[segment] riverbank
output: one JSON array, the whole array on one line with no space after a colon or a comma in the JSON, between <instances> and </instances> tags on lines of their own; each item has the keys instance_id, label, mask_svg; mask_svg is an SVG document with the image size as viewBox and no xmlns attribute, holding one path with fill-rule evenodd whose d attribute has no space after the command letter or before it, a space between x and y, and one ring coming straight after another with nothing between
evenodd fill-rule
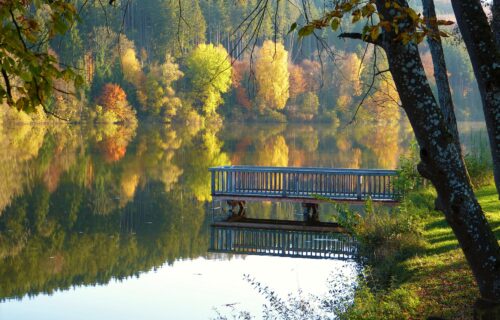
<instances>
[{"instance_id":1,"label":"riverbank","mask_svg":"<svg viewBox=\"0 0 500 320\"><path fill-rule=\"evenodd\" d=\"M423 235L426 241L425 256L412 259L405 264L414 275L408 283L409 288L419 295L420 302L418 313L425 317L432 315L438 316L448 319L467 319L472 317L472 305L479 295L478 290L464 256L452 231L446 222L443 215L432 216L425 220ZM475 193L497 238L500 239L500 203L494 185L481 188Z\"/></svg>"},{"instance_id":2,"label":"riverbank","mask_svg":"<svg viewBox=\"0 0 500 320\"><path fill-rule=\"evenodd\" d=\"M473 303L479 295L474 279L456 239L451 229L447 224L442 213L424 209L432 204L431 199L432 190L424 190L411 198L410 209L419 216L418 229L419 245L413 247L412 252L403 252L408 249L404 244L392 256L396 257L388 262L376 264L369 273L368 282L370 281L370 274L383 273L378 269L391 270L388 287L377 290L370 286L362 284L357 293L355 303L346 316L350 319L362 318L393 319L425 319L432 316L448 319L471 319ZM500 238L500 203L494 186L490 185L479 189L476 193L478 199L497 238ZM400 238L400 242L405 242L405 238Z\"/></svg>"}]
</instances>

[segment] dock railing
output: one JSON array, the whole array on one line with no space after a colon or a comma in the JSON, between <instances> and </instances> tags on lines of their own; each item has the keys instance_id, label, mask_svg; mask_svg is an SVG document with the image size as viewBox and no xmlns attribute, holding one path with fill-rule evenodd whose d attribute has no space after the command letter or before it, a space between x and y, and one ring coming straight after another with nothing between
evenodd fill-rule
<instances>
[{"instance_id":1,"label":"dock railing","mask_svg":"<svg viewBox=\"0 0 500 320\"><path fill-rule=\"evenodd\" d=\"M322 197L337 200L365 200L370 198L376 201L396 201L401 195L395 183L397 171L393 170L371 169L341 169L319 168L285 167L232 166L210 167L211 177L211 192L213 197L225 197L229 196L242 197L309 199L316 199Z\"/></svg>"}]
</instances>

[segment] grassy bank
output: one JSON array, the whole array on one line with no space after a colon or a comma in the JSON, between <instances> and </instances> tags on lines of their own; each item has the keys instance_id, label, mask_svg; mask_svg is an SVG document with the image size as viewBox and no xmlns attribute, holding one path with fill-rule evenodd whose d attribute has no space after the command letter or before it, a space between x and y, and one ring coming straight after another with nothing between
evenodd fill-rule
<instances>
[{"instance_id":1,"label":"grassy bank","mask_svg":"<svg viewBox=\"0 0 500 320\"><path fill-rule=\"evenodd\" d=\"M359 288L354 306L345 314L348 319L424 319L430 316L436 316L448 319L472 319L472 304L478 296L478 291L470 270L454 235L441 213L429 210L432 206L432 191L425 190L410 196L408 212L418 215L418 223L414 224L415 231L409 235L404 230L398 233L390 230L389 237L396 241L398 245L384 257L373 260L364 285ZM494 186L484 186L475 193L497 237L500 238L500 203ZM377 245L387 247L388 242L375 241ZM386 280L385 284L379 282L382 277Z\"/></svg>"},{"instance_id":2,"label":"grassy bank","mask_svg":"<svg viewBox=\"0 0 500 320\"><path fill-rule=\"evenodd\" d=\"M418 310L422 316L435 315L450 319L464 318L462 319L472 318L472 304L478 296L478 291L471 273L463 254L453 233L442 215L433 215L425 220L423 235L426 242L425 255L407 261L404 266L415 275L408 281L407 286L419 296L420 302ZM486 186L476 192L478 199L497 238L500 239L500 203L494 186Z\"/></svg>"}]
</instances>

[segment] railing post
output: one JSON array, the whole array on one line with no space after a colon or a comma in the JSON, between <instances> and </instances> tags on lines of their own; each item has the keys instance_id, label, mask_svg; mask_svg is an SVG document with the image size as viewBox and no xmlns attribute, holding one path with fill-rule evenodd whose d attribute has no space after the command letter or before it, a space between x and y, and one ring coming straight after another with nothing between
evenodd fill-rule
<instances>
[{"instance_id":1,"label":"railing post","mask_svg":"<svg viewBox=\"0 0 500 320\"><path fill-rule=\"evenodd\" d=\"M281 185L282 189L282 193L283 197L287 197L287 182L289 175L288 173L283 172L281 175L282 181Z\"/></svg>"},{"instance_id":2,"label":"railing post","mask_svg":"<svg viewBox=\"0 0 500 320\"><path fill-rule=\"evenodd\" d=\"M299 195L299 175L300 174L296 173L292 175L294 176L294 181L295 191L296 195Z\"/></svg>"},{"instance_id":3,"label":"railing post","mask_svg":"<svg viewBox=\"0 0 500 320\"><path fill-rule=\"evenodd\" d=\"M227 173L228 189L227 191L230 192L234 192L233 185L234 185L233 180L233 172L229 171Z\"/></svg>"},{"instance_id":4,"label":"railing post","mask_svg":"<svg viewBox=\"0 0 500 320\"><path fill-rule=\"evenodd\" d=\"M358 175L357 178L356 190L357 194L357 199L360 200L362 199L361 187L362 181L362 176L360 175Z\"/></svg>"},{"instance_id":5,"label":"railing post","mask_svg":"<svg viewBox=\"0 0 500 320\"><path fill-rule=\"evenodd\" d=\"M215 195L215 170L212 170L211 173L211 194L212 196Z\"/></svg>"}]
</instances>

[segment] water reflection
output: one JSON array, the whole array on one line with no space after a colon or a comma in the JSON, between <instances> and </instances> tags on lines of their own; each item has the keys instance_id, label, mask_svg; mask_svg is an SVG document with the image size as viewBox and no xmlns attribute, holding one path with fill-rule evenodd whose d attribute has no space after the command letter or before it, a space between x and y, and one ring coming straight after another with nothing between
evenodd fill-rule
<instances>
[{"instance_id":1,"label":"water reflection","mask_svg":"<svg viewBox=\"0 0 500 320\"><path fill-rule=\"evenodd\" d=\"M209 255L210 221L206 214L210 197L210 175L207 169L212 166L235 164L252 164L256 165L395 168L398 158L409 144L411 135L402 128L358 126L335 130L323 125L229 125L221 129L207 128L200 130L170 126L155 126L123 127L114 125L95 127L62 125L58 127L24 126L0 128L0 148L9 151L0 153L0 295L2 301L64 290L72 287L113 283L159 268L167 268L173 264L187 264L181 259L230 259L227 255ZM296 209L288 204L259 203L252 206L250 212L261 218L283 219L292 217ZM321 212L327 218L329 212Z\"/></svg>"},{"instance_id":2,"label":"water reflection","mask_svg":"<svg viewBox=\"0 0 500 320\"><path fill-rule=\"evenodd\" d=\"M209 251L218 253L239 254L288 257L299 257L313 259L337 259L342 260L355 258L357 253L357 245L355 240L351 235L338 231L338 226L334 227L319 223L314 226L306 226L302 224L288 222L286 225L275 220L258 221L254 219L245 219L245 222L221 222L212 224L210 228L210 244Z\"/></svg>"}]
</instances>

